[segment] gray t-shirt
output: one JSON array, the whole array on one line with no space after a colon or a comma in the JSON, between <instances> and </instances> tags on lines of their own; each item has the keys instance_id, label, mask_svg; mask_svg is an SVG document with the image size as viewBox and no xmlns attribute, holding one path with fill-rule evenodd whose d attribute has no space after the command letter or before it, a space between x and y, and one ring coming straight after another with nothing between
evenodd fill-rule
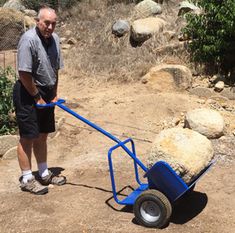
<instances>
[{"instance_id":1,"label":"gray t-shirt","mask_svg":"<svg viewBox=\"0 0 235 233\"><path fill-rule=\"evenodd\" d=\"M23 34L19 42L18 47L18 71L23 71L31 73L36 85L39 86L54 86L56 82L58 70L63 67L63 63L60 50L60 44L58 35L55 33L53 33L47 44L40 34L38 29L36 27L29 30Z\"/></svg>"}]
</instances>

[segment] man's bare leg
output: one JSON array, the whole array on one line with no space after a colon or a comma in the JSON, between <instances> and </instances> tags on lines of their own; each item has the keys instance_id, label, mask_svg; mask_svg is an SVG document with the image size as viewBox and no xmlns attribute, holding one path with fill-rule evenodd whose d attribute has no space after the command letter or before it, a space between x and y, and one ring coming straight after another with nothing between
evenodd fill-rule
<instances>
[{"instance_id":1,"label":"man's bare leg","mask_svg":"<svg viewBox=\"0 0 235 233\"><path fill-rule=\"evenodd\" d=\"M62 176L55 176L52 172L48 170L47 159L47 140L48 134L40 134L40 136L38 138L34 140L33 147L34 152L37 162L38 166L39 174L42 179L41 178L41 183L44 185L54 184L57 185L62 185L66 183L66 177Z\"/></svg>"},{"instance_id":2,"label":"man's bare leg","mask_svg":"<svg viewBox=\"0 0 235 233\"><path fill-rule=\"evenodd\" d=\"M44 194L48 192L48 188L47 187L42 185L37 181L35 179L33 175L32 174L32 167L31 162L32 150L34 142L35 139L30 139L20 138L20 139L17 150L18 154L18 159L20 167L22 171L22 175L21 186L22 191L27 191L35 194L40 195Z\"/></svg>"},{"instance_id":3,"label":"man's bare leg","mask_svg":"<svg viewBox=\"0 0 235 233\"><path fill-rule=\"evenodd\" d=\"M37 163L39 171L39 175L42 177L49 175L49 173L47 165L47 140L48 134L44 133L41 133L38 138L35 139L33 143L33 149L34 153Z\"/></svg>"},{"instance_id":4,"label":"man's bare leg","mask_svg":"<svg viewBox=\"0 0 235 233\"><path fill-rule=\"evenodd\" d=\"M17 152L18 157L19 165L21 169L23 177L23 181L25 184L28 180L32 179L32 173L31 166L32 168L31 161L32 151L33 139L20 138L18 145Z\"/></svg>"}]
</instances>

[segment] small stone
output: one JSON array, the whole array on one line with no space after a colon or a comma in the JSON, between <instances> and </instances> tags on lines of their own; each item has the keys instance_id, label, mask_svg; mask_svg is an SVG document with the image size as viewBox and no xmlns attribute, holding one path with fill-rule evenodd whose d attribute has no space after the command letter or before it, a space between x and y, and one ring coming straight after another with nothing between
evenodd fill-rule
<instances>
[{"instance_id":1,"label":"small stone","mask_svg":"<svg viewBox=\"0 0 235 233\"><path fill-rule=\"evenodd\" d=\"M215 85L214 89L215 91L220 92L224 89L224 82L222 81L218 81Z\"/></svg>"}]
</instances>

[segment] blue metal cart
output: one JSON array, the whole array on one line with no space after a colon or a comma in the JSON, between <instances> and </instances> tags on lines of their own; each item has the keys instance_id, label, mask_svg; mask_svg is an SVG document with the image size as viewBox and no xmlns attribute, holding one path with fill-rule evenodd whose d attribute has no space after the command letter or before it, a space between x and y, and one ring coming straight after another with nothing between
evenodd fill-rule
<instances>
[{"instance_id":1,"label":"blue metal cart","mask_svg":"<svg viewBox=\"0 0 235 233\"><path fill-rule=\"evenodd\" d=\"M147 227L152 227L161 228L168 223L172 213L172 206L174 202L194 188L196 183L209 169L213 163L212 161L190 184L186 184L167 163L163 161L159 161L156 163L149 169L137 158L135 148L134 141L130 138L123 141L120 140L100 127L81 116L64 105L65 100L59 99L57 102L44 105L38 105L38 107L50 107L57 106L103 134L115 142L116 144L108 150L108 157L109 167L112 189L114 198L117 203L123 205L132 205L135 217L138 223ZM122 148L130 157L133 161L134 165L135 177L138 187L134 190L125 198L121 200L118 199L118 195L116 189L112 157L113 151L118 148ZM141 183L138 170L139 166L145 173L144 177L147 178L147 183ZM131 150L126 146L129 142L131 145Z\"/></svg>"}]
</instances>

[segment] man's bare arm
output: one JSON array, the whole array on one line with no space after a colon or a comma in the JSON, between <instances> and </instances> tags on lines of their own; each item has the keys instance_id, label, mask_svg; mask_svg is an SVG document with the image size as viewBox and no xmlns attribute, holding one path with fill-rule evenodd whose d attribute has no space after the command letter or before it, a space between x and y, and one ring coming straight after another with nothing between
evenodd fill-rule
<instances>
[{"instance_id":1,"label":"man's bare arm","mask_svg":"<svg viewBox=\"0 0 235 233\"><path fill-rule=\"evenodd\" d=\"M56 77L57 77L55 85L53 91L55 96L53 100L50 102L56 102L58 100L57 96L58 84L58 80L59 76L58 78L59 75L57 70Z\"/></svg>"},{"instance_id":2,"label":"man's bare arm","mask_svg":"<svg viewBox=\"0 0 235 233\"><path fill-rule=\"evenodd\" d=\"M33 80L31 73L22 71L19 71L19 74L20 78L19 78L25 88L32 97L37 96L37 98L35 98L35 101L40 104L45 104L45 102L39 94L38 96L39 92Z\"/></svg>"}]
</instances>

